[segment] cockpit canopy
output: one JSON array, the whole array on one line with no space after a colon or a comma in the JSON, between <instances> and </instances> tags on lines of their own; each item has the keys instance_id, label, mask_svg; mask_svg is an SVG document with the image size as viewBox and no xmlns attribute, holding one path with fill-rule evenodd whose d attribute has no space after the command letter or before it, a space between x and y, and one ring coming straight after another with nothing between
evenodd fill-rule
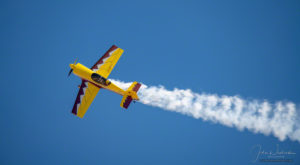
<instances>
[{"instance_id":1,"label":"cockpit canopy","mask_svg":"<svg viewBox=\"0 0 300 165\"><path fill-rule=\"evenodd\" d=\"M91 79L98 83L99 83L106 86L110 84L111 82L105 78L96 73L94 73L91 75Z\"/></svg>"}]
</instances>

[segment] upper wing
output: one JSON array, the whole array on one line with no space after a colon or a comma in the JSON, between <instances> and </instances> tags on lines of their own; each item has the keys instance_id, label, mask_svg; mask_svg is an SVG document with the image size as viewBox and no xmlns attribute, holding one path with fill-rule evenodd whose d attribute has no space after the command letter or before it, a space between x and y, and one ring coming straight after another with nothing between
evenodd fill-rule
<instances>
[{"instance_id":1,"label":"upper wing","mask_svg":"<svg viewBox=\"0 0 300 165\"><path fill-rule=\"evenodd\" d=\"M84 116L87 110L92 102L96 96L100 88L96 86L85 80L82 80L82 83L79 90L74 106L73 105L72 113L76 115L81 118Z\"/></svg>"},{"instance_id":2,"label":"upper wing","mask_svg":"<svg viewBox=\"0 0 300 165\"><path fill-rule=\"evenodd\" d=\"M123 50L122 49L117 47L118 46L113 45L97 62L91 69L99 74L103 77L107 78L111 72L115 65L119 59L123 52Z\"/></svg>"}]
</instances>

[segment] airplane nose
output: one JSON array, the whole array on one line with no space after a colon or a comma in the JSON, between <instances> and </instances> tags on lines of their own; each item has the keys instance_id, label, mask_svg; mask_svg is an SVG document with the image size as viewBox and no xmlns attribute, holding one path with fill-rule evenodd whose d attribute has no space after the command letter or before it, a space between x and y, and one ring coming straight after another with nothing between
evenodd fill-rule
<instances>
[{"instance_id":1,"label":"airplane nose","mask_svg":"<svg viewBox=\"0 0 300 165\"><path fill-rule=\"evenodd\" d=\"M69 65L71 69L74 69L75 67L75 65L73 64L71 64Z\"/></svg>"}]
</instances>

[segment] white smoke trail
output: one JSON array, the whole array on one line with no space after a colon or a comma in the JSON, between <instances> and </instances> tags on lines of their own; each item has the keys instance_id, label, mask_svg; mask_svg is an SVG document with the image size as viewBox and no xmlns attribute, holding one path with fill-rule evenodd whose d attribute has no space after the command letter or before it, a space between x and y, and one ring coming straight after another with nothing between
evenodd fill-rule
<instances>
[{"instance_id":1,"label":"white smoke trail","mask_svg":"<svg viewBox=\"0 0 300 165\"><path fill-rule=\"evenodd\" d=\"M272 104L265 100L264 101L254 100L246 100L236 96L220 96L213 94L206 94L204 93L200 94L192 92L190 89L182 90L180 89L168 90L161 86L147 86L143 84L138 93L141 103L164 109L164 110L173 111L193 117L197 119L201 118L205 121L208 120L213 122L222 124L229 127L235 127L239 130L247 129L255 133L262 133L266 135L272 134L281 141L285 140L287 138L300 142L300 126L295 104L291 102L284 102L280 101ZM116 80L112 80L112 82L124 89L126 89L132 84Z\"/></svg>"}]
</instances>

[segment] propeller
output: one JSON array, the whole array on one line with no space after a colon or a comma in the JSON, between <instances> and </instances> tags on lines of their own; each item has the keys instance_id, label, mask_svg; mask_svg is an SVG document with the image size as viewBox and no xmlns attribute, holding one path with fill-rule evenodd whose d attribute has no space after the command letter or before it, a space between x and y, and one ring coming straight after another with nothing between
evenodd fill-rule
<instances>
[{"instance_id":1,"label":"propeller","mask_svg":"<svg viewBox=\"0 0 300 165\"><path fill-rule=\"evenodd\" d=\"M69 73L68 74L68 78L70 76L73 71L73 69L70 69ZM77 61L77 57L76 59L73 65L75 65ZM71 65L72 65L72 64L71 63Z\"/></svg>"},{"instance_id":2,"label":"propeller","mask_svg":"<svg viewBox=\"0 0 300 165\"><path fill-rule=\"evenodd\" d=\"M68 78L70 76L73 70L74 69L70 69L69 73L68 74Z\"/></svg>"}]
</instances>

